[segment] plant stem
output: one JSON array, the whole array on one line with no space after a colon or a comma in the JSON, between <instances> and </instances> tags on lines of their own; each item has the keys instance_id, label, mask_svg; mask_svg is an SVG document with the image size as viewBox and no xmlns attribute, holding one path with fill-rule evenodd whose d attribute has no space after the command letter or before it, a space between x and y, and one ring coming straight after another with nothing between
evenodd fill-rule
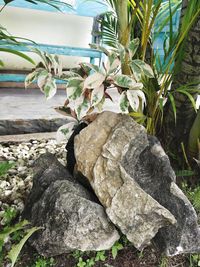
<instances>
[{"instance_id":1,"label":"plant stem","mask_svg":"<svg viewBox=\"0 0 200 267\"><path fill-rule=\"evenodd\" d=\"M1 9L0 10L0 14L6 6L6 5L7 4L3 5Z\"/></svg>"},{"instance_id":2,"label":"plant stem","mask_svg":"<svg viewBox=\"0 0 200 267\"><path fill-rule=\"evenodd\" d=\"M130 41L129 20L128 22L128 0L118 0L118 2L116 6L116 10L119 26L119 33L118 31L119 37L119 43L123 45L126 49L127 48ZM122 63L122 73L128 75L132 74L128 63L129 57L127 54L125 57L125 61L126 62Z\"/></svg>"}]
</instances>

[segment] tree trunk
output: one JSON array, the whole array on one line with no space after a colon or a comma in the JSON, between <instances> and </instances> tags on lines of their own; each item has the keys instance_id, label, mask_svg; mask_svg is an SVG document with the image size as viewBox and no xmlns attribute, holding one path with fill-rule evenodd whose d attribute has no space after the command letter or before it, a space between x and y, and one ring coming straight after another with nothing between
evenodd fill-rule
<instances>
[{"instance_id":1,"label":"tree trunk","mask_svg":"<svg viewBox=\"0 0 200 267\"><path fill-rule=\"evenodd\" d=\"M117 17L119 25L118 33L119 43L123 45L126 49L127 48L130 42L129 24L128 13L128 0L118 0L116 5L116 9ZM125 62L122 63L122 73L126 75L130 75L131 73L131 71L128 62L129 58L127 53L125 57Z\"/></svg>"},{"instance_id":2,"label":"tree trunk","mask_svg":"<svg viewBox=\"0 0 200 267\"><path fill-rule=\"evenodd\" d=\"M174 91L174 96L176 107L176 115L177 119L175 124L173 109L171 103L168 101L165 108L164 125L164 142L171 152L177 153L181 149L180 145L182 141L186 146L190 130L196 117L196 113L187 95L175 91L181 86L186 85L193 82L197 82L197 86L189 87L200 90L200 17L198 17L196 21L191 28L188 35L184 48L184 57L181 63L180 68L174 78L172 85L172 91ZM184 15L186 8L187 8L188 0L183 0L181 14L181 20ZM198 93L191 93L195 101L196 101ZM175 64L179 64L176 61Z\"/></svg>"}]
</instances>

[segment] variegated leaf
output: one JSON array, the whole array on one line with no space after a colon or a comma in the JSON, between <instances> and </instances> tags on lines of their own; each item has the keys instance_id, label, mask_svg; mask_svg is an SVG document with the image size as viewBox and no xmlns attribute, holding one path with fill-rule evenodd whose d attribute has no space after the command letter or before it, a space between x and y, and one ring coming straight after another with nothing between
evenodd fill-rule
<instances>
[{"instance_id":1,"label":"variegated leaf","mask_svg":"<svg viewBox=\"0 0 200 267\"><path fill-rule=\"evenodd\" d=\"M53 68L54 66L54 72L56 76L57 74L58 78L62 73L62 63L58 55L54 55L54 64Z\"/></svg>"},{"instance_id":2,"label":"variegated leaf","mask_svg":"<svg viewBox=\"0 0 200 267\"><path fill-rule=\"evenodd\" d=\"M129 45L128 50L129 48L130 57L132 58L135 54L139 46L140 40L139 42L139 38L136 38L132 40Z\"/></svg>"},{"instance_id":3,"label":"variegated leaf","mask_svg":"<svg viewBox=\"0 0 200 267\"><path fill-rule=\"evenodd\" d=\"M114 83L115 85L125 88L133 88L134 84L135 84L135 80L134 80L130 77L126 75L120 74L122 75L117 75L113 77Z\"/></svg>"},{"instance_id":4,"label":"variegated leaf","mask_svg":"<svg viewBox=\"0 0 200 267\"><path fill-rule=\"evenodd\" d=\"M38 87L42 90L42 89L44 86L49 75L49 72L48 74L47 70L44 69L44 70L40 72L38 76L37 83Z\"/></svg>"},{"instance_id":5,"label":"variegated leaf","mask_svg":"<svg viewBox=\"0 0 200 267\"><path fill-rule=\"evenodd\" d=\"M67 88L66 86L67 98L70 100L75 100L81 96L83 89L83 79L78 77L74 77L76 78L70 78L68 81Z\"/></svg>"},{"instance_id":6,"label":"variegated leaf","mask_svg":"<svg viewBox=\"0 0 200 267\"><path fill-rule=\"evenodd\" d=\"M68 81L69 79L74 77L81 78L81 76L79 74L72 71L63 71L61 75L58 76L63 80L64 80Z\"/></svg>"},{"instance_id":7,"label":"variegated leaf","mask_svg":"<svg viewBox=\"0 0 200 267\"><path fill-rule=\"evenodd\" d=\"M127 93L127 97L130 105L133 110L136 111L138 110L140 102L135 90L128 90Z\"/></svg>"},{"instance_id":8,"label":"variegated leaf","mask_svg":"<svg viewBox=\"0 0 200 267\"><path fill-rule=\"evenodd\" d=\"M57 89L57 86L55 80L50 73L47 79L46 78L46 83L44 85L41 90L42 90L42 93L43 91L47 99L48 100L53 97L56 93Z\"/></svg>"},{"instance_id":9,"label":"variegated leaf","mask_svg":"<svg viewBox=\"0 0 200 267\"><path fill-rule=\"evenodd\" d=\"M85 66L89 68L89 69L94 71L97 72L101 72L100 68L96 65L89 63L81 63L81 66L85 67L83 66Z\"/></svg>"},{"instance_id":10,"label":"variegated leaf","mask_svg":"<svg viewBox=\"0 0 200 267\"><path fill-rule=\"evenodd\" d=\"M101 101L104 95L104 86L103 84L99 87L93 89L95 90L92 90L91 98L91 102L92 106L94 106L98 105Z\"/></svg>"},{"instance_id":11,"label":"variegated leaf","mask_svg":"<svg viewBox=\"0 0 200 267\"><path fill-rule=\"evenodd\" d=\"M140 81L141 80L141 76L142 72L141 68L133 62L131 62L130 65L131 68L134 76L137 81Z\"/></svg>"},{"instance_id":12,"label":"variegated leaf","mask_svg":"<svg viewBox=\"0 0 200 267\"><path fill-rule=\"evenodd\" d=\"M34 71L26 76L25 81L25 88L26 88L37 79L38 75L38 71L34 70L36 71Z\"/></svg>"},{"instance_id":13,"label":"variegated leaf","mask_svg":"<svg viewBox=\"0 0 200 267\"><path fill-rule=\"evenodd\" d=\"M96 44L92 43L94 44L90 44L90 46L93 50L94 49L98 50L102 52L108 56L110 53L106 48L100 45Z\"/></svg>"},{"instance_id":14,"label":"variegated leaf","mask_svg":"<svg viewBox=\"0 0 200 267\"><path fill-rule=\"evenodd\" d=\"M145 102L146 104L146 99L144 93L140 90L128 90L127 92L127 96L129 103L131 107L134 111L138 111L138 109L140 105L141 102L142 109L143 109Z\"/></svg>"},{"instance_id":15,"label":"variegated leaf","mask_svg":"<svg viewBox=\"0 0 200 267\"><path fill-rule=\"evenodd\" d=\"M103 107L105 102L105 96L103 96L101 100L96 106L96 107L100 113L101 112L103 111Z\"/></svg>"},{"instance_id":16,"label":"variegated leaf","mask_svg":"<svg viewBox=\"0 0 200 267\"><path fill-rule=\"evenodd\" d=\"M108 75L112 73L117 70L117 69L120 65L120 61L116 53L112 53L108 58L106 65L106 68Z\"/></svg>"},{"instance_id":17,"label":"variegated leaf","mask_svg":"<svg viewBox=\"0 0 200 267\"><path fill-rule=\"evenodd\" d=\"M90 102L89 100L85 98L81 95L81 97L79 97L76 101L75 106L75 110L77 117L78 121L79 120L85 116L90 109L91 105L90 106Z\"/></svg>"},{"instance_id":18,"label":"variegated leaf","mask_svg":"<svg viewBox=\"0 0 200 267\"><path fill-rule=\"evenodd\" d=\"M146 103L146 98L144 92L141 90L134 90L138 93L137 94L140 98L142 102L142 109Z\"/></svg>"},{"instance_id":19,"label":"variegated leaf","mask_svg":"<svg viewBox=\"0 0 200 267\"><path fill-rule=\"evenodd\" d=\"M75 127L78 123L75 119L74 121L68 123L58 128L60 129L57 130L56 137L57 143L60 143L64 141L67 141L71 135Z\"/></svg>"},{"instance_id":20,"label":"variegated leaf","mask_svg":"<svg viewBox=\"0 0 200 267\"><path fill-rule=\"evenodd\" d=\"M131 90L141 90L143 88L143 84L139 82L134 82L136 83L133 83L132 87L128 88Z\"/></svg>"},{"instance_id":21,"label":"variegated leaf","mask_svg":"<svg viewBox=\"0 0 200 267\"><path fill-rule=\"evenodd\" d=\"M86 88L90 89L95 88L101 86L104 81L106 77L106 76L100 73L94 73L92 74L85 79L84 84L84 88Z\"/></svg>"},{"instance_id":22,"label":"variegated leaf","mask_svg":"<svg viewBox=\"0 0 200 267\"><path fill-rule=\"evenodd\" d=\"M126 91L124 91L120 96L119 103L121 112L124 113L128 113L128 109L129 105L128 99L126 93Z\"/></svg>"},{"instance_id":23,"label":"variegated leaf","mask_svg":"<svg viewBox=\"0 0 200 267\"><path fill-rule=\"evenodd\" d=\"M151 65L149 65L143 61L138 59L134 60L133 60L131 64L134 64L141 69L141 70L144 74L145 75L150 78L153 78L154 76L154 74L152 68L149 66Z\"/></svg>"}]
</instances>

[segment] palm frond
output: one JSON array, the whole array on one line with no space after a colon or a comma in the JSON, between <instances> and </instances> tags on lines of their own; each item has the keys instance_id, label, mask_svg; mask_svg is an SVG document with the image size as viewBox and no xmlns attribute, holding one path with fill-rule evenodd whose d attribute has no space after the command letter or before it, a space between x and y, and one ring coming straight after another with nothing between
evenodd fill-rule
<instances>
[{"instance_id":1,"label":"palm frond","mask_svg":"<svg viewBox=\"0 0 200 267\"><path fill-rule=\"evenodd\" d=\"M102 40L104 44L112 47L116 47L118 40L118 28L117 19L113 14L113 12L109 12L104 15L104 18L101 25L102 29Z\"/></svg>"}]
</instances>

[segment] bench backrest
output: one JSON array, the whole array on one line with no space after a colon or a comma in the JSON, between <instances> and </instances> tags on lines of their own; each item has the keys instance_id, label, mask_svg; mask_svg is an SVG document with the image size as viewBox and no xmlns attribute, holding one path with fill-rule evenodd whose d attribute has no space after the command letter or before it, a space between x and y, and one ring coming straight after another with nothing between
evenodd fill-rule
<instances>
[{"instance_id":1,"label":"bench backrest","mask_svg":"<svg viewBox=\"0 0 200 267\"><path fill-rule=\"evenodd\" d=\"M62 0L60 6L59 4L57 5L63 13L70 14L75 14L80 16L93 17L94 17L107 11L107 6L102 3L101 4L95 1L77 0L73 0L75 1L68 1L69 3L71 2L76 4L72 5L73 8L70 8L66 5L62 4ZM60 12L59 10L46 4L40 3L36 5L36 4L22 0L17 0L8 4L8 6L10 6L22 8L33 9L46 11L53 12ZM4 4L4 0L0 0L0 5Z\"/></svg>"}]
</instances>

